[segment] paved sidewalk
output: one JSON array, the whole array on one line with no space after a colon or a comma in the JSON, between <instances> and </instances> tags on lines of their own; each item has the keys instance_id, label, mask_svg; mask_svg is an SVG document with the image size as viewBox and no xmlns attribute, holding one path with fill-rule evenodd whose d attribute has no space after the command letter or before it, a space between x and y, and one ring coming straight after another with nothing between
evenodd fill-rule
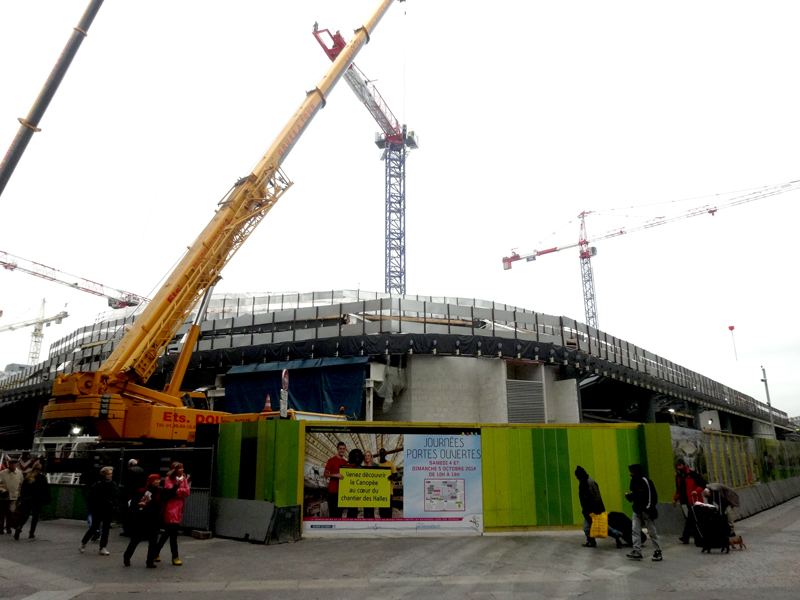
<instances>
[{"instance_id":1,"label":"paved sidewalk","mask_svg":"<svg viewBox=\"0 0 800 600\"><path fill-rule=\"evenodd\" d=\"M583 536L580 531L454 537L376 536L343 539L311 538L292 544L265 546L220 539L202 541L183 536L178 540L184 567L170 565L168 548L164 549L164 560L156 570L144 569L145 547L140 546L129 569L121 564L127 540L112 529L110 544L111 556L99 556L97 543L89 544L84 556L77 551L85 523L61 520L41 523L35 540L14 541L11 535L0 535L0 598L46 600L77 598L129 598L131 593L142 593L148 598L172 598L179 592L201 600L236 600L248 598L325 599L424 599L525 600L572 598L585 595L601 599L674 599L688 594L708 600L719 599L732 600L768 596L770 600L797 599L800 587L800 497L737 524L748 549L724 554L701 555L698 547L681 545L674 536L667 536L663 563L650 562L651 548L646 544L646 560L636 563L625 558L628 549L616 549L613 540L600 540L597 549L582 548Z\"/></svg>"}]
</instances>

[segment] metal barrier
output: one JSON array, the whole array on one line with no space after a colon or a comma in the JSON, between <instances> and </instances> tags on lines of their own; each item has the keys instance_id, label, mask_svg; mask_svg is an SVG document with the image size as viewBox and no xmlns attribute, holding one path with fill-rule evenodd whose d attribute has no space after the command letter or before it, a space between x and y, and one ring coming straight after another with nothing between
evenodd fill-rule
<instances>
[{"instance_id":1,"label":"metal barrier","mask_svg":"<svg viewBox=\"0 0 800 600\"><path fill-rule=\"evenodd\" d=\"M757 477L753 462L754 456L750 447L751 439L745 436L731 434L708 430L703 430L703 442L705 449L709 482L719 482L733 488L740 488L755 484Z\"/></svg>"}]
</instances>

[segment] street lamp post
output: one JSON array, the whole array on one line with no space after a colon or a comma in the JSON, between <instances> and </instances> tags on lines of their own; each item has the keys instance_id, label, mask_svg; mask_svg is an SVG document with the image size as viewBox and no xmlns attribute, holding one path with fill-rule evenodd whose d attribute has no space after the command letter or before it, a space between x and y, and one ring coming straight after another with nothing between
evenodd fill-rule
<instances>
[{"instance_id":1,"label":"street lamp post","mask_svg":"<svg viewBox=\"0 0 800 600\"><path fill-rule=\"evenodd\" d=\"M760 380L764 383L765 387L769 416L774 438L777 439L777 438L772 411L770 398L767 378L765 370L762 365L762 372L763 378Z\"/></svg>"}]
</instances>

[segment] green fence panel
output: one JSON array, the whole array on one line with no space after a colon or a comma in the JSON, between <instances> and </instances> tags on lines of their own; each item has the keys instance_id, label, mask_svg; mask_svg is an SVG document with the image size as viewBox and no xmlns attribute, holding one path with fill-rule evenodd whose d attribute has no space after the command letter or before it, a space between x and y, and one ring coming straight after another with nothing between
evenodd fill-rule
<instances>
[{"instance_id":1,"label":"green fence panel","mask_svg":"<svg viewBox=\"0 0 800 600\"><path fill-rule=\"evenodd\" d=\"M508 497L510 513L510 524L516 526L522 525L524 521L524 507L525 498L523 494L523 488L522 481L523 477L531 477L531 473L523 473L521 468L520 459L520 435L526 433L519 429L506 429L507 451L508 481Z\"/></svg>"},{"instance_id":2,"label":"green fence panel","mask_svg":"<svg viewBox=\"0 0 800 600\"><path fill-rule=\"evenodd\" d=\"M669 424L662 423L660 424L643 424L639 426L644 436L644 447L645 453L642 463L646 465L648 477L653 481L661 501L667 501L673 496L675 484L674 473L674 461Z\"/></svg>"},{"instance_id":3,"label":"green fence panel","mask_svg":"<svg viewBox=\"0 0 800 600\"><path fill-rule=\"evenodd\" d=\"M507 444L508 430L504 430L496 435L494 444L495 458L495 489L497 508L497 526L508 526L512 525L509 498L508 449Z\"/></svg>"},{"instance_id":4,"label":"green fence panel","mask_svg":"<svg viewBox=\"0 0 800 600\"><path fill-rule=\"evenodd\" d=\"M526 429L518 429L521 492L523 500L523 515L521 524L524 526L536 526L536 498L534 478L534 465L531 432Z\"/></svg>"},{"instance_id":5,"label":"green fence panel","mask_svg":"<svg viewBox=\"0 0 800 600\"><path fill-rule=\"evenodd\" d=\"M240 463L242 432L242 423L226 423L219 426L219 439L215 478L215 495L222 498L238 499L239 485Z\"/></svg>"},{"instance_id":6,"label":"green fence panel","mask_svg":"<svg viewBox=\"0 0 800 600\"><path fill-rule=\"evenodd\" d=\"M571 483L574 477L570 470L569 448L567 430L565 429L556 429L556 443L555 450L557 458L557 471L559 495L559 525L573 525L572 494L572 487Z\"/></svg>"},{"instance_id":7,"label":"green fence panel","mask_svg":"<svg viewBox=\"0 0 800 600\"><path fill-rule=\"evenodd\" d=\"M536 522L536 526L546 526L550 525L547 488L545 458L545 429L531 429L530 431L532 442L532 454L534 467L533 472L534 479Z\"/></svg>"},{"instance_id":8,"label":"green fence panel","mask_svg":"<svg viewBox=\"0 0 800 600\"><path fill-rule=\"evenodd\" d=\"M298 488L298 477L299 443L300 425L298 421L290 420L276 421L276 445L274 454L275 458L274 464L275 474L275 506L291 506L297 504Z\"/></svg>"},{"instance_id":9,"label":"green fence panel","mask_svg":"<svg viewBox=\"0 0 800 600\"><path fill-rule=\"evenodd\" d=\"M278 421L271 420L265 422L265 439L264 444L266 451L264 466L264 499L271 502L275 502L275 470L276 428Z\"/></svg>"},{"instance_id":10,"label":"green fence panel","mask_svg":"<svg viewBox=\"0 0 800 600\"><path fill-rule=\"evenodd\" d=\"M267 447L267 421L259 421L257 424L257 442L256 455L255 478L255 500L265 501L265 479L266 463L269 457L270 461L272 449Z\"/></svg>"},{"instance_id":11,"label":"green fence panel","mask_svg":"<svg viewBox=\"0 0 800 600\"><path fill-rule=\"evenodd\" d=\"M482 463L482 485L483 497L484 525L488 527L493 527L497 526L496 471L497 472L495 453L494 448L495 438L501 433L501 429L488 428L484 428L481 433Z\"/></svg>"}]
</instances>

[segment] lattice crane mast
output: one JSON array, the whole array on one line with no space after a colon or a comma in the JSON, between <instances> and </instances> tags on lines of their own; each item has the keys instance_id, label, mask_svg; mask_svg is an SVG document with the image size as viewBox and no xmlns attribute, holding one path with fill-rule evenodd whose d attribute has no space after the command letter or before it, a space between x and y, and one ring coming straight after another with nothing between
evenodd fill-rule
<instances>
[{"instance_id":1,"label":"lattice crane mast","mask_svg":"<svg viewBox=\"0 0 800 600\"><path fill-rule=\"evenodd\" d=\"M587 325L598 329L597 308L593 274L590 259L597 254L596 248L588 245L594 242L644 230L693 217L705 215L714 216L718 211L795 190L800 188L800 179L786 183L762 188L755 191L715 205L705 205L670 216L655 217L640 225L615 229L589 239L586 233L585 217L593 211L582 211L578 216L581 220L580 236L577 243L558 246L521 255L512 251L511 256L502 258L504 270L511 269L513 263L520 260L533 261L540 256L575 247L579 248L586 320Z\"/></svg>"},{"instance_id":2,"label":"lattice crane mast","mask_svg":"<svg viewBox=\"0 0 800 600\"><path fill-rule=\"evenodd\" d=\"M375 86L356 65L352 64L344 73L343 77L358 99L362 102L378 124L381 130L376 134L375 143L383 152L381 158L385 163L385 292L391 294L406 294L405 185L405 167L407 151L418 148L418 141L414 131L408 131L406 125L401 126ZM312 33L329 58L334 61L346 45L346 41L339 31L332 33L327 29L319 30L316 22Z\"/></svg>"},{"instance_id":3,"label":"lattice crane mast","mask_svg":"<svg viewBox=\"0 0 800 600\"><path fill-rule=\"evenodd\" d=\"M69 315L66 311L62 311L55 315L50 317L45 317L45 299L43 299L41 305L39 314L37 318L11 324L0 327L0 332L12 331L34 325L34 330L31 336L31 344L29 350L28 365L37 365L40 354L43 335L43 326L50 326L51 321L60 324L65 317L66 319Z\"/></svg>"},{"instance_id":4,"label":"lattice crane mast","mask_svg":"<svg viewBox=\"0 0 800 600\"><path fill-rule=\"evenodd\" d=\"M144 303L149 302L147 298L122 290L114 288L83 278L59 270L0 250L0 266L9 271L19 271L81 291L106 298L110 307L114 309L119 309Z\"/></svg>"}]
</instances>

